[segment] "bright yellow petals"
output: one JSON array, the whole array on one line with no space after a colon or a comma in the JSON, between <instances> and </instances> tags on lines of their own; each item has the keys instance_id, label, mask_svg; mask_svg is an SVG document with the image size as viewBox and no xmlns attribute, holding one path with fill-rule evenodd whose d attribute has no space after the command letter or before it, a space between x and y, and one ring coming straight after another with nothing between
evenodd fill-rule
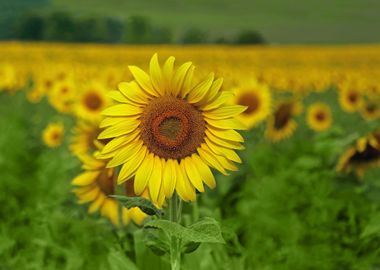
<instances>
[{"instance_id":1,"label":"bright yellow petals","mask_svg":"<svg viewBox=\"0 0 380 270\"><path fill-rule=\"evenodd\" d=\"M332 115L331 110L329 106L323 103L316 103L311 105L308 109L307 114L307 123L311 129L315 130L316 131L322 131L326 130L331 127L332 121Z\"/></svg>"},{"instance_id":2,"label":"bright yellow petals","mask_svg":"<svg viewBox=\"0 0 380 270\"><path fill-rule=\"evenodd\" d=\"M247 129L245 125L235 118L247 108L240 105L232 105L228 102L233 96L232 91L221 91L223 79L215 79L214 74L210 73L205 79L197 83L194 82L194 67L191 62L187 62L174 69L175 57L169 57L161 68L156 53L151 59L149 67L149 74L135 66L129 66L135 81L118 83L119 93L112 92L111 96L118 103L102 111L105 118L100 124L104 129L97 138L104 140L109 140L97 157L108 160L107 168L121 167L117 180L119 184L134 178L134 193L140 195L148 191L152 202L161 207L167 198L171 197L175 191L184 201L192 201L196 199L196 191L205 192L204 184L213 189L216 185L215 179L209 167L212 167L227 175L226 170L236 170L235 162L240 164L241 160L234 150L243 149L243 137L234 129L241 130Z\"/></svg>"}]
</instances>

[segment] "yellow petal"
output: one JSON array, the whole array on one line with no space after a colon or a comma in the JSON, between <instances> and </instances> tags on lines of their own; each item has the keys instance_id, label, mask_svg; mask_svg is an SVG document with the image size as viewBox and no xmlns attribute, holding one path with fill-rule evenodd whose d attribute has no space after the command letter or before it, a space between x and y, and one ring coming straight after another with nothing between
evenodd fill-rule
<instances>
[{"instance_id":1,"label":"yellow petal","mask_svg":"<svg viewBox=\"0 0 380 270\"><path fill-rule=\"evenodd\" d=\"M205 138L205 141L207 145L215 154L223 156L228 159L238 163L241 163L241 159L240 158L236 153L236 152L232 150L215 144L207 138Z\"/></svg>"},{"instance_id":2,"label":"yellow petal","mask_svg":"<svg viewBox=\"0 0 380 270\"><path fill-rule=\"evenodd\" d=\"M199 107L204 111L206 111L218 108L232 98L234 95L232 92L228 91L221 91L215 99L215 100L210 103L206 103L205 105Z\"/></svg>"},{"instance_id":3,"label":"yellow petal","mask_svg":"<svg viewBox=\"0 0 380 270\"><path fill-rule=\"evenodd\" d=\"M89 192L84 193L79 196L79 204L83 204L88 202L93 201L96 199L100 192L99 188L94 188L88 191Z\"/></svg>"},{"instance_id":4,"label":"yellow petal","mask_svg":"<svg viewBox=\"0 0 380 270\"><path fill-rule=\"evenodd\" d=\"M162 97L165 93L164 92L165 89L163 83L163 78L161 69L159 64L158 59L157 53L153 55L150 61L150 75L152 84L158 94L159 93Z\"/></svg>"},{"instance_id":5,"label":"yellow petal","mask_svg":"<svg viewBox=\"0 0 380 270\"><path fill-rule=\"evenodd\" d=\"M141 225L147 216L144 212L143 212L137 207L133 207L135 208L130 209L130 215L132 219L137 225Z\"/></svg>"},{"instance_id":6,"label":"yellow petal","mask_svg":"<svg viewBox=\"0 0 380 270\"><path fill-rule=\"evenodd\" d=\"M141 195L145 189L149 180L151 177L152 172L154 164L154 155L151 153L147 155L147 156L143 161L141 165L136 172L134 184L134 190L137 195Z\"/></svg>"},{"instance_id":7,"label":"yellow petal","mask_svg":"<svg viewBox=\"0 0 380 270\"><path fill-rule=\"evenodd\" d=\"M240 150L245 149L243 145L237 142L230 141L228 140L222 139L216 136L209 131L209 129L206 129L205 134L211 141L218 145L223 146L227 148L235 149Z\"/></svg>"},{"instance_id":8,"label":"yellow petal","mask_svg":"<svg viewBox=\"0 0 380 270\"><path fill-rule=\"evenodd\" d=\"M131 219L131 209L128 209L124 207L122 207L122 211L121 216L122 224L124 225L128 225Z\"/></svg>"},{"instance_id":9,"label":"yellow petal","mask_svg":"<svg viewBox=\"0 0 380 270\"><path fill-rule=\"evenodd\" d=\"M109 97L118 102L123 103L132 103L119 91L109 91L107 94Z\"/></svg>"},{"instance_id":10,"label":"yellow petal","mask_svg":"<svg viewBox=\"0 0 380 270\"><path fill-rule=\"evenodd\" d=\"M173 70L175 58L172 56L168 58L164 64L163 69L163 74L165 85L165 89L167 94L170 94L172 89L171 85L173 74Z\"/></svg>"},{"instance_id":11,"label":"yellow petal","mask_svg":"<svg viewBox=\"0 0 380 270\"><path fill-rule=\"evenodd\" d=\"M80 186L84 186L92 184L96 179L100 172L98 171L87 171L79 175L72 180L72 184L75 185Z\"/></svg>"},{"instance_id":12,"label":"yellow petal","mask_svg":"<svg viewBox=\"0 0 380 270\"><path fill-rule=\"evenodd\" d=\"M184 163L184 167L186 171L188 178L193 185L198 191L203 192L204 192L204 188L202 180L200 175L196 167L191 158L192 157L186 157L182 162Z\"/></svg>"},{"instance_id":13,"label":"yellow petal","mask_svg":"<svg viewBox=\"0 0 380 270\"><path fill-rule=\"evenodd\" d=\"M160 159L157 155L154 158L154 163L151 176L148 183L150 195L151 198L154 203L157 203L160 189L161 188L162 180L162 164Z\"/></svg>"},{"instance_id":14,"label":"yellow petal","mask_svg":"<svg viewBox=\"0 0 380 270\"><path fill-rule=\"evenodd\" d=\"M214 168L220 172L225 175L229 175L228 174L215 156L205 143L203 143L200 148L197 149L198 153L204 162L213 168Z\"/></svg>"},{"instance_id":15,"label":"yellow petal","mask_svg":"<svg viewBox=\"0 0 380 270\"><path fill-rule=\"evenodd\" d=\"M140 87L148 93L153 96L158 96L158 94L155 90L151 82L150 78L143 70L136 66L129 66L129 70L130 70L137 83L138 83Z\"/></svg>"},{"instance_id":16,"label":"yellow petal","mask_svg":"<svg viewBox=\"0 0 380 270\"><path fill-rule=\"evenodd\" d=\"M130 133L137 129L138 125L139 127L140 122L136 120L133 120L129 121L127 120L123 122L120 122L114 125L109 127L104 130L99 134L98 139L106 139L116 137Z\"/></svg>"},{"instance_id":17,"label":"yellow petal","mask_svg":"<svg viewBox=\"0 0 380 270\"><path fill-rule=\"evenodd\" d=\"M212 119L205 117L205 121L210 125L217 128L222 129L229 129L246 130L247 128L245 125L235 118L220 119L218 120Z\"/></svg>"},{"instance_id":18,"label":"yellow petal","mask_svg":"<svg viewBox=\"0 0 380 270\"><path fill-rule=\"evenodd\" d=\"M109 116L129 116L138 115L142 113L143 109L134 105L128 104L117 104L119 105L114 105L106 109L102 112L102 115Z\"/></svg>"},{"instance_id":19,"label":"yellow petal","mask_svg":"<svg viewBox=\"0 0 380 270\"><path fill-rule=\"evenodd\" d=\"M165 195L169 199L172 195L174 191L176 184L176 172L174 162L174 160L170 159L168 159L166 163L166 166L164 166L163 178L163 182Z\"/></svg>"},{"instance_id":20,"label":"yellow petal","mask_svg":"<svg viewBox=\"0 0 380 270\"><path fill-rule=\"evenodd\" d=\"M132 156L139 152L143 145L143 142L140 140L136 140L138 141L134 141L127 145L121 148L115 155L108 163L107 168L115 167L127 162L127 161L131 159Z\"/></svg>"},{"instance_id":21,"label":"yellow petal","mask_svg":"<svg viewBox=\"0 0 380 270\"><path fill-rule=\"evenodd\" d=\"M223 82L223 78L219 78L215 80L210 88L210 89L203 99L197 103L197 105L202 106L211 102L215 99L218 93L222 86Z\"/></svg>"},{"instance_id":22,"label":"yellow petal","mask_svg":"<svg viewBox=\"0 0 380 270\"><path fill-rule=\"evenodd\" d=\"M229 140L237 142L244 142L244 138L236 131L231 129L229 130L215 128L211 126L208 126L207 129L211 133L220 138L225 140Z\"/></svg>"},{"instance_id":23,"label":"yellow petal","mask_svg":"<svg viewBox=\"0 0 380 270\"><path fill-rule=\"evenodd\" d=\"M216 109L208 111L203 113L207 118L214 119L223 119L233 117L238 115L245 111L247 107L246 106L236 105L231 105L227 106L222 106Z\"/></svg>"},{"instance_id":24,"label":"yellow petal","mask_svg":"<svg viewBox=\"0 0 380 270\"><path fill-rule=\"evenodd\" d=\"M103 153L101 154L109 153L116 150L117 149L128 143L136 138L140 133L137 129L136 131L134 131L127 136L123 136L117 137L108 142L103 148L101 152Z\"/></svg>"},{"instance_id":25,"label":"yellow petal","mask_svg":"<svg viewBox=\"0 0 380 270\"><path fill-rule=\"evenodd\" d=\"M104 128L109 126L114 125L121 122L124 122L126 118L124 117L108 117L104 118L100 123L99 126L100 128Z\"/></svg>"},{"instance_id":26,"label":"yellow petal","mask_svg":"<svg viewBox=\"0 0 380 270\"><path fill-rule=\"evenodd\" d=\"M189 199L189 201L195 201L196 199L196 193L195 188L192 184L187 176L186 169L183 161L179 165L180 168L182 173L182 180L184 187L186 194L187 192L187 196Z\"/></svg>"},{"instance_id":27,"label":"yellow petal","mask_svg":"<svg viewBox=\"0 0 380 270\"><path fill-rule=\"evenodd\" d=\"M173 160L174 167L176 171L176 184L175 188L177 193L183 201L190 201L190 196L189 196L183 179L183 175L182 170L177 161L178 160Z\"/></svg>"},{"instance_id":28,"label":"yellow petal","mask_svg":"<svg viewBox=\"0 0 380 270\"><path fill-rule=\"evenodd\" d=\"M147 104L149 99L148 97L135 81L131 81L133 82L123 82L119 83L118 87L121 93L130 101L136 104L143 104L143 105Z\"/></svg>"},{"instance_id":29,"label":"yellow petal","mask_svg":"<svg viewBox=\"0 0 380 270\"><path fill-rule=\"evenodd\" d=\"M146 146L144 146L139 150L141 151L136 152L128 161L128 162L123 165L119 173L117 182L120 184L128 180L133 176L145 157L147 152L147 150Z\"/></svg>"},{"instance_id":30,"label":"yellow petal","mask_svg":"<svg viewBox=\"0 0 380 270\"><path fill-rule=\"evenodd\" d=\"M216 184L214 176L211 171L209 167L210 166L207 166L197 154L193 154L191 157L194 164L198 171L200 175L202 180L206 183L207 186L213 189L214 187L215 189Z\"/></svg>"},{"instance_id":31,"label":"yellow petal","mask_svg":"<svg viewBox=\"0 0 380 270\"><path fill-rule=\"evenodd\" d=\"M187 98L190 104L191 103L196 103L202 100L202 99L208 92L213 82L214 78L214 73L210 73L205 80L201 82L192 89L189 93Z\"/></svg>"},{"instance_id":32,"label":"yellow petal","mask_svg":"<svg viewBox=\"0 0 380 270\"><path fill-rule=\"evenodd\" d=\"M102 216L109 218L112 223L117 226L118 224L119 226L119 209L118 204L115 200L111 199L106 199L103 204L101 211Z\"/></svg>"},{"instance_id":33,"label":"yellow petal","mask_svg":"<svg viewBox=\"0 0 380 270\"><path fill-rule=\"evenodd\" d=\"M192 62L186 62L179 67L174 75L172 83L172 92L173 96L178 96L180 93L182 89L184 81L186 77L187 73L189 69L192 65Z\"/></svg>"},{"instance_id":34,"label":"yellow petal","mask_svg":"<svg viewBox=\"0 0 380 270\"><path fill-rule=\"evenodd\" d=\"M104 201L106 198L106 196L101 193L100 193L96 200L92 202L88 210L88 213L92 214L93 213L97 211L102 205Z\"/></svg>"},{"instance_id":35,"label":"yellow petal","mask_svg":"<svg viewBox=\"0 0 380 270\"><path fill-rule=\"evenodd\" d=\"M184 80L183 85L181 91L181 97L184 98L185 98L187 94L188 94L193 87L193 76L195 68L192 64L188 71Z\"/></svg>"}]
</instances>

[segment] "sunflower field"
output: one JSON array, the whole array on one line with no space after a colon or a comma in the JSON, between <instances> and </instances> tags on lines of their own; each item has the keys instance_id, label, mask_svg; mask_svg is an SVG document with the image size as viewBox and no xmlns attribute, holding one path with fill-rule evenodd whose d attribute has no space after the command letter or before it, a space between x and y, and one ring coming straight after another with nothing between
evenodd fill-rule
<instances>
[{"instance_id":1,"label":"sunflower field","mask_svg":"<svg viewBox=\"0 0 380 270\"><path fill-rule=\"evenodd\" d=\"M182 46L170 45L148 46L88 44L1 42L0 51L0 270L27 269L163 269L243 270L302 269L380 269L380 45L308 46L234 46L212 45Z\"/></svg>"}]
</instances>

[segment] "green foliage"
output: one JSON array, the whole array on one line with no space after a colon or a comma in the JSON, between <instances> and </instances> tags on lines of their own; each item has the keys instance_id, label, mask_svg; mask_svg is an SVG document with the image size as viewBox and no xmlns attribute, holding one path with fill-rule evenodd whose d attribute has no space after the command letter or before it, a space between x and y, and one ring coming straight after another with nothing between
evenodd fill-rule
<instances>
[{"instance_id":1,"label":"green foliage","mask_svg":"<svg viewBox=\"0 0 380 270\"><path fill-rule=\"evenodd\" d=\"M185 31L181 39L181 43L186 44L197 44L206 43L206 36L205 32L198 28L194 28L194 27Z\"/></svg>"},{"instance_id":2,"label":"green foliage","mask_svg":"<svg viewBox=\"0 0 380 270\"><path fill-rule=\"evenodd\" d=\"M159 217L164 215L163 211L155 207L153 203L150 201L142 197L130 197L118 195L113 195L109 197L111 197L115 198L127 208L139 207L142 211L148 215L152 216L154 215L159 216Z\"/></svg>"},{"instance_id":3,"label":"green foliage","mask_svg":"<svg viewBox=\"0 0 380 270\"><path fill-rule=\"evenodd\" d=\"M238 35L235 42L237 44L245 45L254 44L262 44L266 43L265 39L264 38L259 32L250 30L245 30L238 34Z\"/></svg>"}]
</instances>

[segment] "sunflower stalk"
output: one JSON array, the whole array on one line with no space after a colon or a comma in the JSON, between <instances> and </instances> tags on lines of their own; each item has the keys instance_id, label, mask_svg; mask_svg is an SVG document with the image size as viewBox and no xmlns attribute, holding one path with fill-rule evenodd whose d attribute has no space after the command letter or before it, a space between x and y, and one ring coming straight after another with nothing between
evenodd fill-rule
<instances>
[{"instance_id":1,"label":"sunflower stalk","mask_svg":"<svg viewBox=\"0 0 380 270\"><path fill-rule=\"evenodd\" d=\"M171 236L170 247L170 255L171 269L174 270L179 270L181 265L181 239L175 236ZM176 223L180 224L181 219L182 205L182 201L175 192L169 202L169 217L170 221Z\"/></svg>"}]
</instances>

